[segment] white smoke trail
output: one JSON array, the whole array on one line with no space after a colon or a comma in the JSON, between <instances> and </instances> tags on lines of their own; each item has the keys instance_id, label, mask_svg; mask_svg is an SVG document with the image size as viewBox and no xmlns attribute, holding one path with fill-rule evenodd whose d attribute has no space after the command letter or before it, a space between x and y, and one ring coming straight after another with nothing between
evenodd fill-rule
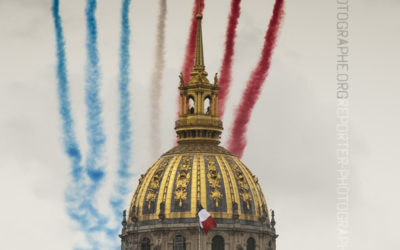
<instances>
[{"instance_id":1,"label":"white smoke trail","mask_svg":"<svg viewBox=\"0 0 400 250\"><path fill-rule=\"evenodd\" d=\"M154 63L153 71L151 77L151 86L150 97L149 99L151 103L150 124L151 128L150 133L151 152L151 156L155 158L159 156L160 152L160 145L161 141L160 134L160 100L162 88L162 76L164 71L165 63L165 27L167 11L167 0L160 0L159 5L159 13L158 18L157 33Z\"/></svg>"}]
</instances>

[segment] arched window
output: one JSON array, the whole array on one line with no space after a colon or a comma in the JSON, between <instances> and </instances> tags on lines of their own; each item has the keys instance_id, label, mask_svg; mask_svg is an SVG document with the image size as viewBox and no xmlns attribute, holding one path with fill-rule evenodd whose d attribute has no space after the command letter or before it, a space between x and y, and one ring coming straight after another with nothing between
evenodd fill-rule
<instances>
[{"instance_id":1,"label":"arched window","mask_svg":"<svg viewBox=\"0 0 400 250\"><path fill-rule=\"evenodd\" d=\"M224 238L221 236L217 235L212 238L212 250L224 250Z\"/></svg>"},{"instance_id":2,"label":"arched window","mask_svg":"<svg viewBox=\"0 0 400 250\"><path fill-rule=\"evenodd\" d=\"M193 97L191 96L189 96L188 101L188 110L189 114L194 114L195 110L195 102Z\"/></svg>"},{"instance_id":3,"label":"arched window","mask_svg":"<svg viewBox=\"0 0 400 250\"><path fill-rule=\"evenodd\" d=\"M247 244L247 248L245 249L250 250L255 250L255 242L254 238L250 237L249 239L248 237Z\"/></svg>"},{"instance_id":4,"label":"arched window","mask_svg":"<svg viewBox=\"0 0 400 250\"><path fill-rule=\"evenodd\" d=\"M181 235L176 235L174 238L173 245L174 245L173 249L176 250L186 250L185 237Z\"/></svg>"},{"instance_id":5,"label":"arched window","mask_svg":"<svg viewBox=\"0 0 400 250\"><path fill-rule=\"evenodd\" d=\"M204 114L211 114L211 99L208 95L204 100Z\"/></svg>"},{"instance_id":6,"label":"arched window","mask_svg":"<svg viewBox=\"0 0 400 250\"><path fill-rule=\"evenodd\" d=\"M150 239L145 237L145 238L142 239L141 244L141 250L150 250Z\"/></svg>"}]
</instances>

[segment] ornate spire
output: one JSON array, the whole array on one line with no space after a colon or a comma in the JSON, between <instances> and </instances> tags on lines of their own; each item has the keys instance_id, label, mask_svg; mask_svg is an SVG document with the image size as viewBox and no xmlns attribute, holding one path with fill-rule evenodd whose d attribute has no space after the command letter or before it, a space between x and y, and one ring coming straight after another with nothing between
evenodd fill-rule
<instances>
[{"instance_id":1,"label":"ornate spire","mask_svg":"<svg viewBox=\"0 0 400 250\"><path fill-rule=\"evenodd\" d=\"M195 55L194 70L197 71L204 71L205 67L204 62L203 45L202 36L202 28L201 24L203 15L200 13L200 2L199 0L198 12L196 16L197 22L196 41Z\"/></svg>"},{"instance_id":2,"label":"ornate spire","mask_svg":"<svg viewBox=\"0 0 400 250\"><path fill-rule=\"evenodd\" d=\"M220 136L223 130L222 123L219 119L218 114L218 79L217 74L214 78L214 83L210 83L207 77L208 74L205 70L203 50L202 31L201 20L202 22L202 15L200 12L200 2L199 0L198 12L196 16L197 24L195 55L194 68L191 74L191 78L187 84L185 84L182 74L180 74L180 113L179 118L176 122L175 129L178 136L178 143L202 143L219 144Z\"/></svg>"}]
</instances>

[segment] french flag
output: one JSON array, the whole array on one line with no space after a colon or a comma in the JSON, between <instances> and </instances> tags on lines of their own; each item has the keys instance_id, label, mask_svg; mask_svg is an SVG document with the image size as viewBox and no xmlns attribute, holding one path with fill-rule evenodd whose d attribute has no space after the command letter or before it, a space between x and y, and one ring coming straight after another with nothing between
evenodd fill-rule
<instances>
[{"instance_id":1,"label":"french flag","mask_svg":"<svg viewBox=\"0 0 400 250\"><path fill-rule=\"evenodd\" d=\"M217 226L216 222L215 221L206 209L204 209L200 204L200 207L198 213L199 220L200 224L200 226L204 231L207 234L208 231Z\"/></svg>"}]
</instances>

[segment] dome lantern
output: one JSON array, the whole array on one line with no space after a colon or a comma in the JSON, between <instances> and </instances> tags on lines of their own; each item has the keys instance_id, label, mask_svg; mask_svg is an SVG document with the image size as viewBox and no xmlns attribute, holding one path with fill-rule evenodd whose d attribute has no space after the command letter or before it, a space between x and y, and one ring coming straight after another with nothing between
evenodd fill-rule
<instances>
[{"instance_id":1,"label":"dome lantern","mask_svg":"<svg viewBox=\"0 0 400 250\"><path fill-rule=\"evenodd\" d=\"M204 143L219 144L220 140L220 136L223 130L222 121L219 120L218 109L218 77L215 73L214 83L210 83L207 78L208 74L205 70L203 50L202 33L201 20L202 22L202 14L198 13L196 16L197 22L197 29L194 67L189 81L185 83L182 73L180 75L180 84L179 89L180 93L179 106L179 118L175 124L175 128L178 138L178 143L202 142Z\"/></svg>"}]
</instances>

